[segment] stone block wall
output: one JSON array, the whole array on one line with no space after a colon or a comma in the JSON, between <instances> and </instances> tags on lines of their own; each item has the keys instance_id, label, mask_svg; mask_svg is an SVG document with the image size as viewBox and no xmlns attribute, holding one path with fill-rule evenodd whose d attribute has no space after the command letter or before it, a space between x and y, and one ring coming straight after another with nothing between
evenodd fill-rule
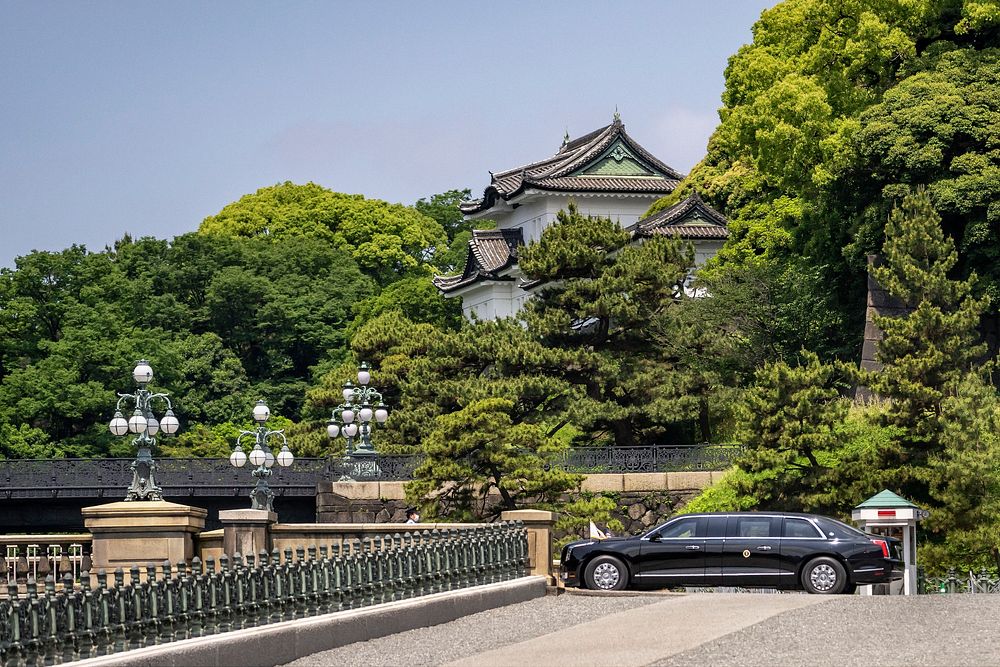
<instances>
[{"instance_id":1,"label":"stone block wall","mask_svg":"<svg viewBox=\"0 0 1000 667\"><path fill-rule=\"evenodd\" d=\"M585 493L605 494L615 499L617 506L615 517L621 521L627 534L639 533L678 512L684 504L722 476L722 471L692 471L688 472L633 473L627 474L592 474L585 477L580 490ZM397 523L405 521L405 482L328 482L320 484L317 490L317 523Z\"/></svg>"},{"instance_id":2,"label":"stone block wall","mask_svg":"<svg viewBox=\"0 0 1000 667\"><path fill-rule=\"evenodd\" d=\"M375 481L373 482L323 482L318 485L316 501L316 522L321 523L402 523L406 521L405 510L407 506L405 499L404 481Z\"/></svg>"}]
</instances>

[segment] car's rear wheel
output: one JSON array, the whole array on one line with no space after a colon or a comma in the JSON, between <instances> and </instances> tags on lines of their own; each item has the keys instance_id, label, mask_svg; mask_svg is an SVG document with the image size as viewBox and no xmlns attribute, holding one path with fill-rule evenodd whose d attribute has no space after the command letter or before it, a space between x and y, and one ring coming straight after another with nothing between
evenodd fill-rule
<instances>
[{"instance_id":1,"label":"car's rear wheel","mask_svg":"<svg viewBox=\"0 0 1000 667\"><path fill-rule=\"evenodd\" d=\"M807 592L817 594L838 594L844 592L848 584L846 571L839 561L830 557L818 557L808 562L802 571L801 580L803 587Z\"/></svg>"},{"instance_id":2,"label":"car's rear wheel","mask_svg":"<svg viewBox=\"0 0 1000 667\"><path fill-rule=\"evenodd\" d=\"M622 590L628 585L628 570L622 561L612 556L603 555L595 558L588 563L584 572L584 578L587 588L595 590Z\"/></svg>"}]
</instances>

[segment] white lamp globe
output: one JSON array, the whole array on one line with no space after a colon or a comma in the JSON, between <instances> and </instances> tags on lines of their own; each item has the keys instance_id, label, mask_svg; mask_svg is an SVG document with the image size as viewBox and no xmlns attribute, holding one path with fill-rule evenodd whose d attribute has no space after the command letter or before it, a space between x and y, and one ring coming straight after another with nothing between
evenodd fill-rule
<instances>
[{"instance_id":1,"label":"white lamp globe","mask_svg":"<svg viewBox=\"0 0 1000 667\"><path fill-rule=\"evenodd\" d=\"M160 428L165 434L170 435L176 433L179 428L179 422L171 409L168 409L160 423Z\"/></svg>"},{"instance_id":2,"label":"white lamp globe","mask_svg":"<svg viewBox=\"0 0 1000 667\"><path fill-rule=\"evenodd\" d=\"M347 408L342 411L341 416L342 421L346 424L349 424L353 422L355 418L355 413L353 409Z\"/></svg>"},{"instance_id":3,"label":"white lamp globe","mask_svg":"<svg viewBox=\"0 0 1000 667\"><path fill-rule=\"evenodd\" d=\"M158 421L154 417L150 416L147 420L147 431L148 435L152 436L156 434L160 429L160 425Z\"/></svg>"},{"instance_id":4,"label":"white lamp globe","mask_svg":"<svg viewBox=\"0 0 1000 667\"><path fill-rule=\"evenodd\" d=\"M272 453L268 451L265 455L264 467L269 468L274 467L275 461L275 457Z\"/></svg>"},{"instance_id":5,"label":"white lamp globe","mask_svg":"<svg viewBox=\"0 0 1000 667\"><path fill-rule=\"evenodd\" d=\"M388 414L387 410L385 406L380 404L376 409L374 413L375 418L377 422L381 424L386 422Z\"/></svg>"},{"instance_id":6,"label":"white lamp globe","mask_svg":"<svg viewBox=\"0 0 1000 667\"><path fill-rule=\"evenodd\" d=\"M284 445L279 453L277 457L277 462L280 466L284 467L288 467L292 464L294 460L294 456L290 451L287 445Z\"/></svg>"},{"instance_id":7,"label":"white lamp globe","mask_svg":"<svg viewBox=\"0 0 1000 667\"><path fill-rule=\"evenodd\" d=\"M124 419L124 417L120 411L116 411L115 415L109 424L110 431L116 436L123 436L129 431L128 421Z\"/></svg>"},{"instance_id":8,"label":"white lamp globe","mask_svg":"<svg viewBox=\"0 0 1000 667\"><path fill-rule=\"evenodd\" d=\"M153 371L147 360L140 360L135 367L133 371L133 379L139 384L147 384L152 381Z\"/></svg>"},{"instance_id":9,"label":"white lamp globe","mask_svg":"<svg viewBox=\"0 0 1000 667\"><path fill-rule=\"evenodd\" d=\"M244 466L248 459L247 455L243 452L241 448L238 448L234 451L233 451L230 457L230 462L233 466L238 468Z\"/></svg>"},{"instance_id":10,"label":"white lamp globe","mask_svg":"<svg viewBox=\"0 0 1000 667\"><path fill-rule=\"evenodd\" d=\"M339 435L340 429L339 425L335 423L329 423L327 427L327 433L329 438L335 438Z\"/></svg>"},{"instance_id":11,"label":"white lamp globe","mask_svg":"<svg viewBox=\"0 0 1000 667\"><path fill-rule=\"evenodd\" d=\"M367 385L370 381L371 377L370 372L363 366L361 370L359 370L358 375L358 384L363 386Z\"/></svg>"},{"instance_id":12,"label":"white lamp globe","mask_svg":"<svg viewBox=\"0 0 1000 667\"><path fill-rule=\"evenodd\" d=\"M128 430L137 434L145 431L148 427L148 423L145 416L137 408L128 421Z\"/></svg>"},{"instance_id":13,"label":"white lamp globe","mask_svg":"<svg viewBox=\"0 0 1000 667\"><path fill-rule=\"evenodd\" d=\"M346 437L353 437L358 433L358 428L356 424L350 423L352 424L346 424L343 428L343 432Z\"/></svg>"},{"instance_id":14,"label":"white lamp globe","mask_svg":"<svg viewBox=\"0 0 1000 667\"><path fill-rule=\"evenodd\" d=\"M260 466L265 462L266 458L265 452L261 449L259 445L256 445L250 453L249 456L249 460L253 466Z\"/></svg>"},{"instance_id":15,"label":"white lamp globe","mask_svg":"<svg viewBox=\"0 0 1000 667\"><path fill-rule=\"evenodd\" d=\"M354 392L354 386L351 382L347 382L344 386L342 393L345 402L349 402Z\"/></svg>"},{"instance_id":16,"label":"white lamp globe","mask_svg":"<svg viewBox=\"0 0 1000 667\"><path fill-rule=\"evenodd\" d=\"M257 403L253 409L253 418L256 422L261 423L267 421L270 416L270 411L269 409L263 400L258 400Z\"/></svg>"},{"instance_id":17,"label":"white lamp globe","mask_svg":"<svg viewBox=\"0 0 1000 667\"><path fill-rule=\"evenodd\" d=\"M373 414L373 410L368 406L364 406L359 412L359 416L362 422L368 423L372 420Z\"/></svg>"}]
</instances>

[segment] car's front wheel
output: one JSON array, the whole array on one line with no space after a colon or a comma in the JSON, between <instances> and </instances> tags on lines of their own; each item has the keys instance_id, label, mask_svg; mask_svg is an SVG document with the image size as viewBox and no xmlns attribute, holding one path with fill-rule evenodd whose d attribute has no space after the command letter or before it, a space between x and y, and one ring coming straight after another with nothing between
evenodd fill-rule
<instances>
[{"instance_id":1,"label":"car's front wheel","mask_svg":"<svg viewBox=\"0 0 1000 667\"><path fill-rule=\"evenodd\" d=\"M846 571L839 561L830 557L818 557L807 563L803 570L801 579L803 587L807 592L817 594L838 594L844 592L848 585Z\"/></svg>"},{"instance_id":2,"label":"car's front wheel","mask_svg":"<svg viewBox=\"0 0 1000 667\"><path fill-rule=\"evenodd\" d=\"M612 556L603 555L595 558L588 563L584 572L584 578L587 588L595 590L623 590L628 584L628 570L622 561Z\"/></svg>"}]
</instances>

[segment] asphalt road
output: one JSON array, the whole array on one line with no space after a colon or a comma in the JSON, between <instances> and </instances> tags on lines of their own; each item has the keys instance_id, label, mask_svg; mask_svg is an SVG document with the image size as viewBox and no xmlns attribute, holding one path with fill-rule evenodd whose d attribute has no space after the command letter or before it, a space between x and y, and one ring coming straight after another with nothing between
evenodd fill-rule
<instances>
[{"instance_id":1,"label":"asphalt road","mask_svg":"<svg viewBox=\"0 0 1000 667\"><path fill-rule=\"evenodd\" d=\"M296 667L326 666L441 665L468 667L552 665L609 666L735 665L740 666L812 665L841 667L1000 665L1000 595L942 595L911 597L837 597L767 594L625 595L608 596L561 595L548 597L481 613L438 626L410 631L317 654L291 663Z\"/></svg>"}]
</instances>

